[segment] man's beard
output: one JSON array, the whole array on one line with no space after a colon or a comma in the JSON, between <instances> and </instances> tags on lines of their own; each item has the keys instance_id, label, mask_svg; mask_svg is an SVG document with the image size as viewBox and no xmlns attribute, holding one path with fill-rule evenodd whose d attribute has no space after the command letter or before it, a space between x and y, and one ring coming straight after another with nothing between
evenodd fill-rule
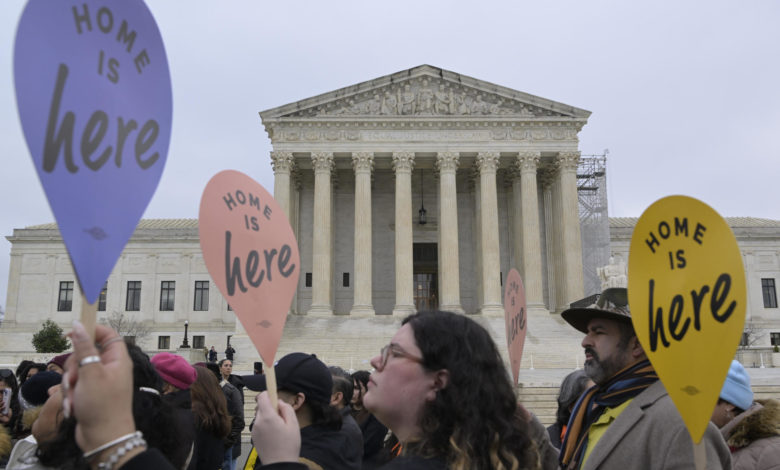
<instances>
[{"instance_id":1,"label":"man's beard","mask_svg":"<svg viewBox=\"0 0 780 470\"><path fill-rule=\"evenodd\" d=\"M614 352L611 357L601 360L595 350L586 347L585 352L591 355L591 359L585 361L584 368L585 373L598 385L602 385L619 371L625 367L626 363L624 359L624 349L620 349Z\"/></svg>"}]
</instances>

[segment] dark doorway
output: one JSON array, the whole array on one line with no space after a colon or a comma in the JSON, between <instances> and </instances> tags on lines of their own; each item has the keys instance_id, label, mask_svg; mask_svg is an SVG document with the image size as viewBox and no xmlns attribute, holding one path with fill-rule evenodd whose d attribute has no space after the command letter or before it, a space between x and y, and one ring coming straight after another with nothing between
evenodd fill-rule
<instances>
[{"instance_id":1,"label":"dark doorway","mask_svg":"<svg viewBox=\"0 0 780 470\"><path fill-rule=\"evenodd\" d=\"M414 298L416 310L433 310L438 309L438 248L436 243L414 243L413 248L413 280Z\"/></svg>"}]
</instances>

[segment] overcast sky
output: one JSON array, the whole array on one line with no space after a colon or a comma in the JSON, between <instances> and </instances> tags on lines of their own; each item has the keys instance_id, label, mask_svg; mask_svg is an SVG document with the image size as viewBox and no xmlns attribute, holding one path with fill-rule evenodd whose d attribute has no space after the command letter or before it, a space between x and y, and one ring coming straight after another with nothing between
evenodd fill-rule
<instances>
[{"instance_id":1,"label":"overcast sky","mask_svg":"<svg viewBox=\"0 0 780 470\"><path fill-rule=\"evenodd\" d=\"M147 0L164 39L170 65L174 97L173 131L166 169L145 218L196 218L201 191L214 173L229 168L244 171L271 190L273 177L269 161L270 144L257 112L423 64L427 64L591 111L589 122L580 133L580 148L585 155L608 151L608 187L610 216L637 216L656 199L675 193L701 198L724 216L750 216L780 219L776 182L780 172L780 35L780 2L754 0L682 2L636 1L393 1L263 1ZM1 0L0 9L0 195L0 305L5 306L10 245L5 239L16 228L53 221L19 125L13 84L12 55L16 26L25 1Z\"/></svg>"}]
</instances>

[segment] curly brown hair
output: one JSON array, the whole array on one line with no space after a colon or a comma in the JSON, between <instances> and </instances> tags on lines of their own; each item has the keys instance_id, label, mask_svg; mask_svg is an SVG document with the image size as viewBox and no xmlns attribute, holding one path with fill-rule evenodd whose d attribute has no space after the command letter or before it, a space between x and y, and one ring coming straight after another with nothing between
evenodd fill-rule
<instances>
[{"instance_id":1,"label":"curly brown hair","mask_svg":"<svg viewBox=\"0 0 780 470\"><path fill-rule=\"evenodd\" d=\"M449 384L437 393L435 399L425 405L420 421L422 436L420 440L405 447L404 452L445 459L451 470L504 470L535 469L540 467L539 455L528 429L528 424L517 411L517 402L506 368L495 344L487 331L473 320L463 315L441 311L415 313L403 320L403 324L409 324L412 328L416 342L422 353L424 368L433 371L445 369L449 372Z\"/></svg>"}]
</instances>

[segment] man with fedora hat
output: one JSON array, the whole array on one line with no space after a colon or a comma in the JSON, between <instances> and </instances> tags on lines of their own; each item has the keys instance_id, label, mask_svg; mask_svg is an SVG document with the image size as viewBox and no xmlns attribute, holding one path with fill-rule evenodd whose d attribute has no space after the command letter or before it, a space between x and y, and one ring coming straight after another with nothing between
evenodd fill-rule
<instances>
[{"instance_id":1,"label":"man with fedora hat","mask_svg":"<svg viewBox=\"0 0 780 470\"><path fill-rule=\"evenodd\" d=\"M301 440L300 461L312 468L342 470L361 469L360 456L351 451L352 444L344 433L340 432L342 422L340 413L336 408L330 405L333 382L331 373L325 364L313 354L298 352L286 355L278 361L274 368L277 381L278 398L293 406L301 431ZM266 390L266 375L251 375L242 377L245 386L251 390L261 392ZM263 456L259 454L254 468L260 468Z\"/></svg>"},{"instance_id":2,"label":"man with fedora hat","mask_svg":"<svg viewBox=\"0 0 780 470\"><path fill-rule=\"evenodd\" d=\"M611 288L603 291L596 303L587 307L574 307L562 312L563 319L585 335L582 344L585 354L584 370L596 385L585 392L575 405L561 449L560 460L562 469L691 469L695 467L692 441L684 423L647 357L634 331L625 288ZM706 469L731 469L731 462L728 448L716 427L710 423L702 441L706 449Z\"/></svg>"}]
</instances>

